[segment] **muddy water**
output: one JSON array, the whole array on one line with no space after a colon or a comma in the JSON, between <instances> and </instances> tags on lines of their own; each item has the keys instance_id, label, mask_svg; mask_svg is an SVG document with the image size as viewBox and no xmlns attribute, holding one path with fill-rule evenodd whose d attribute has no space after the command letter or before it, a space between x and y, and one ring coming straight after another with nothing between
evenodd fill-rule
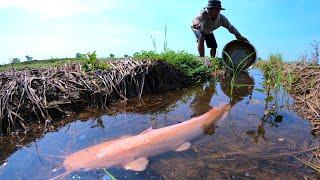
<instances>
[{"instance_id":1,"label":"muddy water","mask_svg":"<svg viewBox=\"0 0 320 180\"><path fill-rule=\"evenodd\" d=\"M165 127L185 121L195 116L203 114L211 108L225 102L233 101L234 105L226 119L218 121L208 134L200 136L193 140L191 148L182 152L168 152L155 157L151 157L147 169L142 172L127 171L120 168L100 169L95 169L85 172L74 172L66 177L66 179L113 179L107 172L117 179L276 179L301 179L305 178L318 179L317 174L294 157L303 158L310 154L310 150L319 146L319 140L311 134L309 122L300 118L296 113L291 111L289 107L293 101L291 97L281 90L271 92L272 98L267 98L262 86L263 78L262 74L256 70L252 70L247 74L241 74L231 95L230 91L230 81L228 77L219 82L213 79L202 84L162 95L145 97L141 100L135 99L131 100L125 104L121 103L115 104L112 109L105 112L94 110L89 110L73 117L74 121L65 124L57 131L33 137L12 138L12 137L0 138L0 150L1 156L0 179L50 179L64 172L60 166L65 156L71 153L107 140L118 138L127 135L135 135L150 127L157 128ZM9 149L27 138L32 139L28 143Z\"/></svg>"}]
</instances>

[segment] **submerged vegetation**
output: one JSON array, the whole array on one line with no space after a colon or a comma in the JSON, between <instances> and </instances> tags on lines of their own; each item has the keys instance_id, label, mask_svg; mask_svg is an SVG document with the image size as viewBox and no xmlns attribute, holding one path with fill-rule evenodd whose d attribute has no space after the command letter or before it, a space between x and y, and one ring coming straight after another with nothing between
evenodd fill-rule
<instances>
[{"instance_id":1,"label":"submerged vegetation","mask_svg":"<svg viewBox=\"0 0 320 180\"><path fill-rule=\"evenodd\" d=\"M255 65L263 71L265 79L263 84L267 93L268 93L268 97L273 98L270 93L271 90L275 89L279 90L284 89L294 97L295 102L292 108L297 112L303 117L311 121L313 126L313 135L320 135L320 93L320 66L312 63L300 62L288 63L284 62L280 54L272 54L267 61L260 61Z\"/></svg>"}]
</instances>

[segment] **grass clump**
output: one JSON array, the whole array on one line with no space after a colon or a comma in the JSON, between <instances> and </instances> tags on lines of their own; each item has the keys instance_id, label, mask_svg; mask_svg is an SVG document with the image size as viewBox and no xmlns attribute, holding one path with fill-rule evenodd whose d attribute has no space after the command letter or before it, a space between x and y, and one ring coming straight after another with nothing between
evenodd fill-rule
<instances>
[{"instance_id":1,"label":"grass clump","mask_svg":"<svg viewBox=\"0 0 320 180\"><path fill-rule=\"evenodd\" d=\"M53 59L42 60L38 60L26 61L14 64L10 64L0 65L0 72L6 71L10 69L14 69L19 70L27 68L33 69L40 68L44 68L56 66L62 66L65 64L73 62L81 62L85 61L83 59L71 58L51 58Z\"/></svg>"},{"instance_id":2,"label":"grass clump","mask_svg":"<svg viewBox=\"0 0 320 180\"><path fill-rule=\"evenodd\" d=\"M139 60L147 60L160 61L164 61L174 66L180 70L186 75L192 78L197 79L201 79L205 77L215 70L219 68L220 64L217 59L211 59L211 65L209 66L205 63L205 59L201 58L198 57L185 51L180 51L176 52L171 50L168 50L162 53L158 53L154 51L144 51L138 52L133 55L134 59Z\"/></svg>"},{"instance_id":3,"label":"grass clump","mask_svg":"<svg viewBox=\"0 0 320 180\"><path fill-rule=\"evenodd\" d=\"M264 74L265 79L264 83L265 87L272 89L273 89L285 88L289 93L295 80L295 77L292 71L292 69L288 68L287 67L285 62L284 62L281 54L271 54L266 62L262 60L258 61L256 66L262 70Z\"/></svg>"}]
</instances>

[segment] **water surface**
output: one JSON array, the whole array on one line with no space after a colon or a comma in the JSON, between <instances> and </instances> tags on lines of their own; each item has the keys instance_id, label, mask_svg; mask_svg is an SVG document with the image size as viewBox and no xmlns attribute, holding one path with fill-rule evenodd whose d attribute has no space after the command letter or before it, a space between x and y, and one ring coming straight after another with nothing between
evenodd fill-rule
<instances>
[{"instance_id":1,"label":"water surface","mask_svg":"<svg viewBox=\"0 0 320 180\"><path fill-rule=\"evenodd\" d=\"M118 168L102 169L96 169L86 172L74 172L65 179L112 179L106 174L106 170L117 179L265 179L301 179L306 178L315 179L319 178L314 171L295 159L294 156L302 156L314 147L319 147L319 139L311 135L310 123L289 109L294 100L287 94L280 90L271 92L273 99L267 98L265 92L261 92L263 77L259 71L250 69L249 74L241 74L237 87L230 96L230 82L228 78L219 82L214 79L192 87L156 96L146 96L141 99L133 99L126 103L117 103L107 111L103 111L92 109L68 118L57 131L42 135L36 131L32 135L15 137L0 137L0 152L1 158L0 179L49 179L64 172L59 167L63 161L63 157L75 151L109 140L118 138L127 135L135 135L150 127L159 128L179 123L204 113L214 106L231 101L236 103L226 119L218 121L210 132L193 140L191 148L182 152L169 152L150 158L150 162L146 170L139 173Z\"/></svg>"}]
</instances>

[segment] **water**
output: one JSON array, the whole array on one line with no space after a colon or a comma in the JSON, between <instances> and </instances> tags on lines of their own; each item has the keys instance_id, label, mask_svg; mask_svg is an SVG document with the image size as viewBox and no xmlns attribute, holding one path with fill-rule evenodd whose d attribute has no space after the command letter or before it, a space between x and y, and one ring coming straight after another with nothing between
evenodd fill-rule
<instances>
[{"instance_id":1,"label":"water","mask_svg":"<svg viewBox=\"0 0 320 180\"><path fill-rule=\"evenodd\" d=\"M310 123L299 116L289 108L293 101L291 97L281 90L272 92L274 99L270 102L266 101L266 94L255 89L262 89L263 76L258 70L252 70L247 74L240 75L242 87L234 89L231 101L236 103L226 119L218 121L213 129L206 135L200 136L193 140L191 148L182 152L175 152L171 151L151 158L146 170L139 173L118 168L102 169L95 169L85 172L74 172L66 177L66 179L113 179L108 173L118 179L272 179L276 178L287 179L318 178L315 172L293 157L302 157L308 154L308 150L319 146L319 139L311 135ZM161 95L144 97L141 101L134 99L125 104L119 102L107 111L103 112L99 110L92 109L73 116L61 122L57 131L42 135L40 131L36 130L28 136L24 135L0 138L0 179L49 179L63 173L61 167L64 157L73 152L109 140L118 138L127 135L137 135L149 127L158 128L164 127L179 123L206 112L213 106L230 101L230 84L227 79L220 82L213 80L192 87Z\"/></svg>"}]
</instances>

